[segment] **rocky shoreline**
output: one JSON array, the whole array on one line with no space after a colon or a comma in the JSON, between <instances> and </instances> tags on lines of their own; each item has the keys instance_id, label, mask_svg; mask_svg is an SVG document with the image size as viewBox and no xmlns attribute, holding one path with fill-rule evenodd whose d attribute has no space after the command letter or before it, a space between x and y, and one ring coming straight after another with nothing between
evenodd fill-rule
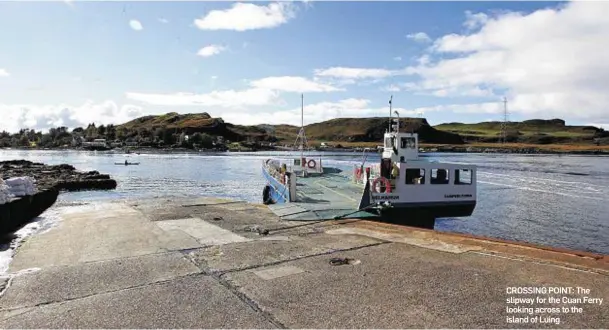
<instances>
[{"instance_id":1,"label":"rocky shoreline","mask_svg":"<svg viewBox=\"0 0 609 330\"><path fill-rule=\"evenodd\" d=\"M56 165L49 165L23 160L13 160L9 161L0 161L0 177L5 178L26 176L33 177L36 181L37 186L39 190L54 189L61 191L98 190L110 190L116 188L117 182L107 174L101 174L97 171L82 172L77 170L71 165L66 164Z\"/></svg>"}]
</instances>

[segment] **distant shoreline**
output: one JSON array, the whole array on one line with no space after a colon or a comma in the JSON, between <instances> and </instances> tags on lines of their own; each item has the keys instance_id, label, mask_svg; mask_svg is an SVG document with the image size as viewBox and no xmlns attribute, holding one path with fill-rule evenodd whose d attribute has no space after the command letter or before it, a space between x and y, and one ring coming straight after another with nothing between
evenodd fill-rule
<instances>
[{"instance_id":1,"label":"distant shoreline","mask_svg":"<svg viewBox=\"0 0 609 330\"><path fill-rule=\"evenodd\" d=\"M583 155L609 156L609 146L604 146L597 147L572 145L555 145L541 146L537 145L531 146L507 145L503 146L499 145L445 145L421 144L421 153L490 153L513 154L537 154L541 155L546 154ZM123 149L116 149L97 151L101 153L111 153L123 155L140 154L163 154L186 153L198 154L201 153L217 153L250 152L255 153L279 151L295 151L288 148L279 147L277 148L267 148L264 150L232 150L202 149L196 150L184 148L144 148L130 147L128 152ZM377 152L374 148L353 145L341 148L316 148L309 151L326 152L363 152L365 147L371 152ZM35 151L35 150L70 151L76 151L89 152L92 151L80 148L25 148L0 148L0 150Z\"/></svg>"}]
</instances>

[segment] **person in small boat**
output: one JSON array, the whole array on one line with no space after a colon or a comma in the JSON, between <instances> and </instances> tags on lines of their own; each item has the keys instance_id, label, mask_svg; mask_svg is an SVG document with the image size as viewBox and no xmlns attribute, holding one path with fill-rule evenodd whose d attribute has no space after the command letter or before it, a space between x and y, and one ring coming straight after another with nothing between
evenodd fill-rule
<instances>
[{"instance_id":1,"label":"person in small boat","mask_svg":"<svg viewBox=\"0 0 609 330\"><path fill-rule=\"evenodd\" d=\"M126 159L125 161L125 165L128 165L128 161Z\"/></svg>"}]
</instances>

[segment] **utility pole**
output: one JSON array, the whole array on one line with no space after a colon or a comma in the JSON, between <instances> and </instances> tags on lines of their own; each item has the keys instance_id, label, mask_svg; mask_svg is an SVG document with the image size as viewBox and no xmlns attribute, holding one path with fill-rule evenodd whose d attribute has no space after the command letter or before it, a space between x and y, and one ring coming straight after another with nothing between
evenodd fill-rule
<instances>
[{"instance_id":1,"label":"utility pole","mask_svg":"<svg viewBox=\"0 0 609 330\"><path fill-rule=\"evenodd\" d=\"M507 99L508 98L504 97L503 102L504 106L503 113L503 120L501 124L501 133L500 131L501 139L501 143L503 144L507 143L507 139L508 121L509 121L508 116L507 103Z\"/></svg>"}]
</instances>

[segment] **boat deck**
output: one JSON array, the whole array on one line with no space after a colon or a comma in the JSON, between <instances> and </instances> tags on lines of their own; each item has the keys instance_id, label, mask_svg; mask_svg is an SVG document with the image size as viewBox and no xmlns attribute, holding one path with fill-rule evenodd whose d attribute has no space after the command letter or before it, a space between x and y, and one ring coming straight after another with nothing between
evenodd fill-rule
<instances>
[{"instance_id":1,"label":"boat deck","mask_svg":"<svg viewBox=\"0 0 609 330\"><path fill-rule=\"evenodd\" d=\"M321 176L297 177L297 202L269 205L270 210L275 214L284 220L305 221L326 220L347 214L353 218L370 218L377 216L367 212L357 211L364 188L351 182L351 178L343 173L338 174L332 173Z\"/></svg>"}]
</instances>

